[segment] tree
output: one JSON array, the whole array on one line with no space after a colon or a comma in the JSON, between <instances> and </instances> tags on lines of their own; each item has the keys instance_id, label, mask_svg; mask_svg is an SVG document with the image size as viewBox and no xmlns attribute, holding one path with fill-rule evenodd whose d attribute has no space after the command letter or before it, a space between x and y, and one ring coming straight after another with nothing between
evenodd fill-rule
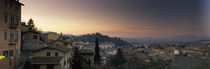
<instances>
[{"instance_id":1,"label":"tree","mask_svg":"<svg viewBox=\"0 0 210 69\"><path fill-rule=\"evenodd\" d=\"M79 48L76 47L74 51L74 54L72 62L72 69L84 69L82 68L83 62L84 62L82 57L79 52Z\"/></svg>"},{"instance_id":2,"label":"tree","mask_svg":"<svg viewBox=\"0 0 210 69\"><path fill-rule=\"evenodd\" d=\"M99 48L98 38L96 38L95 45L95 53L94 60L94 64L96 64L100 65L101 63L101 58Z\"/></svg>"},{"instance_id":3,"label":"tree","mask_svg":"<svg viewBox=\"0 0 210 69\"><path fill-rule=\"evenodd\" d=\"M114 55L111 61L111 64L118 68L119 68L119 66L127 62L123 55L121 48L118 48L118 51L116 55Z\"/></svg>"},{"instance_id":4,"label":"tree","mask_svg":"<svg viewBox=\"0 0 210 69\"><path fill-rule=\"evenodd\" d=\"M27 26L28 26L30 31L34 31L38 29L36 28L33 20L31 19L30 19L27 24Z\"/></svg>"}]
</instances>

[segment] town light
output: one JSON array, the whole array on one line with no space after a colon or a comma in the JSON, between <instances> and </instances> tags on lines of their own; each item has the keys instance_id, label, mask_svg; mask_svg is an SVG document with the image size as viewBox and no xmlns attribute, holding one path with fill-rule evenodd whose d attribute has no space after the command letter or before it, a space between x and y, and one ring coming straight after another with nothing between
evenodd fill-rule
<instances>
[{"instance_id":1,"label":"town light","mask_svg":"<svg viewBox=\"0 0 210 69\"><path fill-rule=\"evenodd\" d=\"M0 60L4 59L6 57L4 56L0 56Z\"/></svg>"}]
</instances>

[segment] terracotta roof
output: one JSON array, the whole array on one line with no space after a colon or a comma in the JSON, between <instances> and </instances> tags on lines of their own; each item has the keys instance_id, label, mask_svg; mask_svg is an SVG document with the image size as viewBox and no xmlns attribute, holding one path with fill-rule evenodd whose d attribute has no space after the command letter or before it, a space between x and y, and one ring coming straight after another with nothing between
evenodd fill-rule
<instances>
[{"instance_id":1,"label":"terracotta roof","mask_svg":"<svg viewBox=\"0 0 210 69\"><path fill-rule=\"evenodd\" d=\"M58 33L54 32L46 32L45 35L52 34L60 35Z\"/></svg>"},{"instance_id":2,"label":"terracotta roof","mask_svg":"<svg viewBox=\"0 0 210 69\"><path fill-rule=\"evenodd\" d=\"M43 47L32 52L36 52L44 49L52 49L57 50L63 52L67 52L71 50L72 49L65 47L67 46L46 46L48 47Z\"/></svg>"},{"instance_id":3,"label":"terracotta roof","mask_svg":"<svg viewBox=\"0 0 210 69\"><path fill-rule=\"evenodd\" d=\"M57 39L57 40L49 42L46 44L51 44L56 42L59 41L65 43L69 43L63 40Z\"/></svg>"}]
</instances>

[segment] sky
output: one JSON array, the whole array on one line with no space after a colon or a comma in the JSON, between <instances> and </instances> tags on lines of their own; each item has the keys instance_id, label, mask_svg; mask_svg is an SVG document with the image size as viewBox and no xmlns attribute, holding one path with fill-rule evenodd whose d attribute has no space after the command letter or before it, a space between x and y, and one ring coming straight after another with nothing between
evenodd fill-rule
<instances>
[{"instance_id":1,"label":"sky","mask_svg":"<svg viewBox=\"0 0 210 69\"><path fill-rule=\"evenodd\" d=\"M38 28L44 31L52 31L60 33L61 32L67 34L79 35L98 32L114 37L132 38L153 37L170 37L184 35L193 35L208 36L210 35L209 12L210 4L209 0L19 0L26 5L22 7L22 21L27 22L31 18L33 19Z\"/></svg>"}]
</instances>

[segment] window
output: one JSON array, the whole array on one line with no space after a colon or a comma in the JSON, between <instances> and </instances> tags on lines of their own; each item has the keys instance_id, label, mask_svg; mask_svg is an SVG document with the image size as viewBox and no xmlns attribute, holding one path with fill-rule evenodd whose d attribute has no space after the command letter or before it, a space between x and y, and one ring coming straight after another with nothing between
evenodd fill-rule
<instances>
[{"instance_id":1,"label":"window","mask_svg":"<svg viewBox=\"0 0 210 69\"><path fill-rule=\"evenodd\" d=\"M9 22L8 21L8 13L6 12L5 11L4 18L5 23Z\"/></svg>"},{"instance_id":2,"label":"window","mask_svg":"<svg viewBox=\"0 0 210 69\"><path fill-rule=\"evenodd\" d=\"M34 64L33 67L33 69L40 69L40 65L36 64Z\"/></svg>"},{"instance_id":3,"label":"window","mask_svg":"<svg viewBox=\"0 0 210 69\"><path fill-rule=\"evenodd\" d=\"M54 65L52 64L47 64L47 69L54 69Z\"/></svg>"},{"instance_id":4,"label":"window","mask_svg":"<svg viewBox=\"0 0 210 69\"><path fill-rule=\"evenodd\" d=\"M14 25L14 16L11 16L10 23L10 24Z\"/></svg>"},{"instance_id":5,"label":"window","mask_svg":"<svg viewBox=\"0 0 210 69\"><path fill-rule=\"evenodd\" d=\"M13 57L13 53L14 55L13 51L14 52L12 48L9 52L10 57Z\"/></svg>"},{"instance_id":6,"label":"window","mask_svg":"<svg viewBox=\"0 0 210 69\"><path fill-rule=\"evenodd\" d=\"M16 48L16 54L18 57L18 48Z\"/></svg>"},{"instance_id":7,"label":"window","mask_svg":"<svg viewBox=\"0 0 210 69\"><path fill-rule=\"evenodd\" d=\"M66 61L64 61L64 67L66 65Z\"/></svg>"},{"instance_id":8,"label":"window","mask_svg":"<svg viewBox=\"0 0 210 69\"><path fill-rule=\"evenodd\" d=\"M34 39L38 39L37 35L34 35L33 39L34 37Z\"/></svg>"},{"instance_id":9,"label":"window","mask_svg":"<svg viewBox=\"0 0 210 69\"><path fill-rule=\"evenodd\" d=\"M10 42L14 41L14 32L10 32Z\"/></svg>"},{"instance_id":10,"label":"window","mask_svg":"<svg viewBox=\"0 0 210 69\"><path fill-rule=\"evenodd\" d=\"M55 56L58 56L58 52L55 52Z\"/></svg>"},{"instance_id":11,"label":"window","mask_svg":"<svg viewBox=\"0 0 210 69\"><path fill-rule=\"evenodd\" d=\"M47 51L46 56L50 56L51 55L49 51L48 53Z\"/></svg>"},{"instance_id":12,"label":"window","mask_svg":"<svg viewBox=\"0 0 210 69\"><path fill-rule=\"evenodd\" d=\"M16 41L20 40L19 39L19 34L20 33L16 32L15 37L16 37Z\"/></svg>"},{"instance_id":13,"label":"window","mask_svg":"<svg viewBox=\"0 0 210 69\"><path fill-rule=\"evenodd\" d=\"M3 52L3 57L4 55L6 59L8 56L8 50L4 51Z\"/></svg>"},{"instance_id":14,"label":"window","mask_svg":"<svg viewBox=\"0 0 210 69\"><path fill-rule=\"evenodd\" d=\"M7 40L7 32L9 31L4 31L4 40Z\"/></svg>"}]
</instances>

